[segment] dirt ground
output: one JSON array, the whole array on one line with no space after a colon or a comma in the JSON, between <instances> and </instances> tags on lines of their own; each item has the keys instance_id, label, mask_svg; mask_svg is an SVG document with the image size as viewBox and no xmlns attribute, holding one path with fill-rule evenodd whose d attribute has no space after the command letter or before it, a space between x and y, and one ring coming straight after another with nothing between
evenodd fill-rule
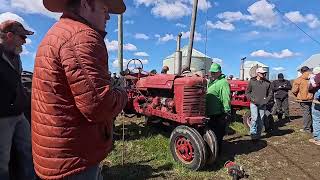
<instances>
[{"instance_id":1,"label":"dirt ground","mask_svg":"<svg viewBox=\"0 0 320 180\"><path fill-rule=\"evenodd\" d=\"M302 112L300 111L299 104L295 103L290 97L290 108L291 122L284 122L278 121L276 123L279 128L271 137L264 137L259 143L253 143L250 141L248 136L236 137L238 136L227 136L224 145L224 151L222 157L227 159L238 156L239 162L245 168L249 175L249 179L276 179L299 180L303 179L318 180L320 179L320 147L313 144L307 141L312 137L312 134L305 133L298 131L302 127L303 121L301 116Z\"/></svg>"}]
</instances>

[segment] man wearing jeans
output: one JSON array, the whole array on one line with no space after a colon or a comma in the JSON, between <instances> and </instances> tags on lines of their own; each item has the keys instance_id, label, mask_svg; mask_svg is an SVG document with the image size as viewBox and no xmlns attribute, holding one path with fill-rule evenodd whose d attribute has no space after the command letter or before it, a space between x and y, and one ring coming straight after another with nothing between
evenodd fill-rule
<instances>
[{"instance_id":1,"label":"man wearing jeans","mask_svg":"<svg viewBox=\"0 0 320 180\"><path fill-rule=\"evenodd\" d=\"M303 66L300 71L302 75L297 79L294 81L292 89L292 93L296 96L296 101L299 102L301 107L303 111L304 126L303 129L300 129L301 132L306 132L311 133L312 129L312 122L311 109L313 97L313 94L309 92L309 81L311 73L309 68L307 66Z\"/></svg>"},{"instance_id":2,"label":"man wearing jeans","mask_svg":"<svg viewBox=\"0 0 320 180\"><path fill-rule=\"evenodd\" d=\"M261 68L257 68L256 72L257 76L251 79L247 88L246 93L251 102L250 107L252 122L250 129L250 133L251 137L252 140L256 140L260 138L264 122L263 121L266 116L266 108L267 104L271 99L273 96L272 92L271 83L265 78L266 76L267 71L260 67Z\"/></svg>"},{"instance_id":3,"label":"man wearing jeans","mask_svg":"<svg viewBox=\"0 0 320 180\"><path fill-rule=\"evenodd\" d=\"M312 111L313 129L313 138L308 140L311 142L317 145L320 145L320 67L317 67L313 69L313 78L309 81L311 81L309 88L309 89L313 94L314 92L314 98L312 106Z\"/></svg>"},{"instance_id":4,"label":"man wearing jeans","mask_svg":"<svg viewBox=\"0 0 320 180\"><path fill-rule=\"evenodd\" d=\"M13 161L15 178L22 179L35 179L35 175L32 161L31 144L30 125L23 112L26 110L27 104L26 93L21 80L22 67L20 59L20 54L22 51L22 45L26 43L27 34L32 36L33 32L26 30L21 23L12 20L8 20L0 23L0 100L1 98L0 107L0 180L8 180L13 178L9 178L9 165L12 149L14 149L14 153L15 161Z\"/></svg>"}]
</instances>

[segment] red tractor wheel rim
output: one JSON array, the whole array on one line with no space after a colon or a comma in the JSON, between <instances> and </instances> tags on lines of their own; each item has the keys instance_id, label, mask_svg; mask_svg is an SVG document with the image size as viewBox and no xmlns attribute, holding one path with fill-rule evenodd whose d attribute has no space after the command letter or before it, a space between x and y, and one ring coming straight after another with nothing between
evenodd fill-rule
<instances>
[{"instance_id":1,"label":"red tractor wheel rim","mask_svg":"<svg viewBox=\"0 0 320 180\"><path fill-rule=\"evenodd\" d=\"M194 150L192 145L190 141L186 138L182 136L180 136L175 140L176 153L179 159L180 159L187 162L191 162L193 160L194 156Z\"/></svg>"}]
</instances>

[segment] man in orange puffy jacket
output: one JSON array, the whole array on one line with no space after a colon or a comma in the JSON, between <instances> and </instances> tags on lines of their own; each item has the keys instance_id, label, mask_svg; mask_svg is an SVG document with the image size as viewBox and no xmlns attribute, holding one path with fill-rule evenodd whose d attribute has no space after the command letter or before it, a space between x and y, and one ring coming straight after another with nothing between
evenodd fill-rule
<instances>
[{"instance_id":1,"label":"man in orange puffy jacket","mask_svg":"<svg viewBox=\"0 0 320 180\"><path fill-rule=\"evenodd\" d=\"M108 72L107 50L104 42L106 21L110 19L109 13L114 14L122 14L126 8L122 0L43 0L44 6L50 11L63 13L59 21L53 25L42 41L38 49L35 61L32 89L32 147L35 170L41 179L66 179L79 180L86 179L94 180L101 179L100 163L112 149L112 143L113 119L122 111L127 101L126 93L123 88L111 86L111 78Z\"/></svg>"}]
</instances>

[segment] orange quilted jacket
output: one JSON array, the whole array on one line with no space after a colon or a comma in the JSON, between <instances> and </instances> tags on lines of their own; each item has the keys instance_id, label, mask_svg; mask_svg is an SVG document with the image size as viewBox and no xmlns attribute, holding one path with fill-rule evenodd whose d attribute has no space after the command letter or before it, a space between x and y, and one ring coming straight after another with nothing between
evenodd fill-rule
<instances>
[{"instance_id":1,"label":"orange quilted jacket","mask_svg":"<svg viewBox=\"0 0 320 180\"><path fill-rule=\"evenodd\" d=\"M61 18L47 33L40 45L37 52L35 63L32 87L32 147L33 157L36 173L43 179L61 179L67 176L78 173L91 166L99 164L111 150L112 146L112 129L113 119L124 107L127 101L127 96L124 90L110 87L111 78L108 74L107 53L106 47L104 41L104 33L100 33L93 29L81 18L71 14L64 14Z\"/></svg>"}]
</instances>

